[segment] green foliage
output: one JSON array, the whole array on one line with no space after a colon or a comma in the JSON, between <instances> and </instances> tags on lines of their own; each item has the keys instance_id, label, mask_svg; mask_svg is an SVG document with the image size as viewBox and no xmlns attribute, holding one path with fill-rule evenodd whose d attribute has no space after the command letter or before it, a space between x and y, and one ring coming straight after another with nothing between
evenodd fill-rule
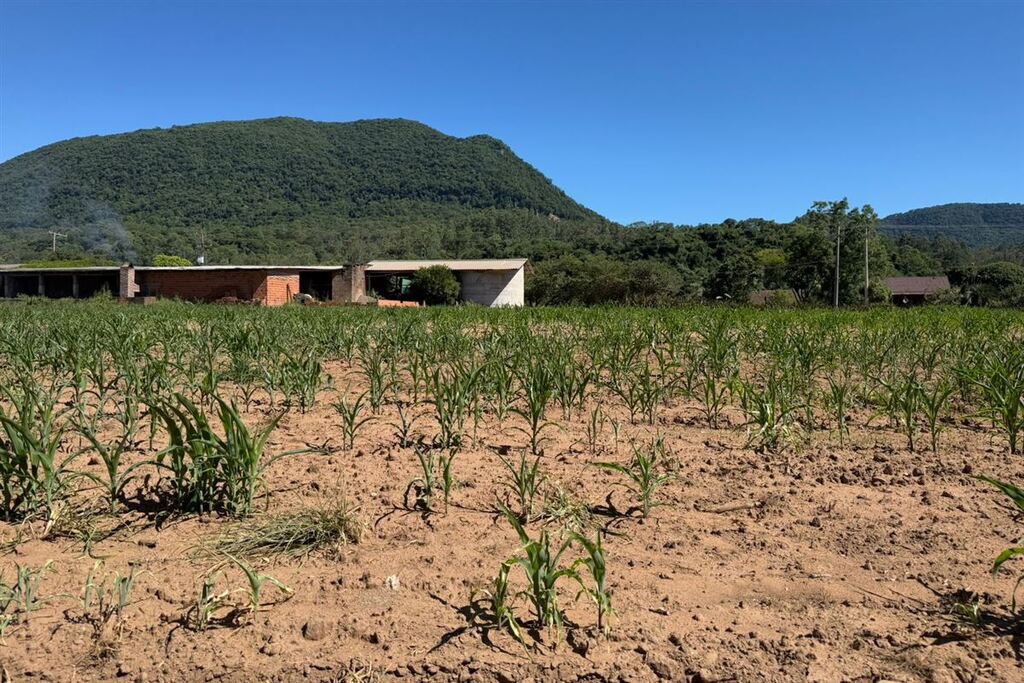
<instances>
[{"instance_id":1,"label":"green foliage","mask_svg":"<svg viewBox=\"0 0 1024 683\"><path fill-rule=\"evenodd\" d=\"M116 262L110 259L96 256L85 256L78 258L70 258L40 259L28 261L20 264L23 268L46 269L59 269L76 268L117 265Z\"/></svg>"},{"instance_id":2,"label":"green foliage","mask_svg":"<svg viewBox=\"0 0 1024 683\"><path fill-rule=\"evenodd\" d=\"M292 118L213 123L67 140L0 163L0 232L17 238L0 255L40 253L50 246L47 231L57 226L70 235L62 241L120 259L151 261L156 254L193 254L202 237L210 262L250 262L263 258L285 263L360 261L385 257L482 256L483 244L499 245L534 234L550 236L564 232L559 222L605 222L567 196L499 141L486 135L459 139L408 120L367 120L348 123L320 123Z\"/></svg>"},{"instance_id":3,"label":"green foliage","mask_svg":"<svg viewBox=\"0 0 1024 683\"><path fill-rule=\"evenodd\" d=\"M1024 265L1008 262L996 262L981 266L969 280L968 287L974 302L994 306L1013 306L1020 307L1024 306Z\"/></svg>"},{"instance_id":4,"label":"green foliage","mask_svg":"<svg viewBox=\"0 0 1024 683\"><path fill-rule=\"evenodd\" d=\"M162 267L189 267L193 265L188 259L179 256L162 254L158 254L153 257L153 266Z\"/></svg>"},{"instance_id":5,"label":"green foliage","mask_svg":"<svg viewBox=\"0 0 1024 683\"><path fill-rule=\"evenodd\" d=\"M264 450L281 416L276 417L258 431L251 431L242 418L236 406L217 396L215 402L223 436L215 430L204 409L179 392L171 398L153 403L150 409L168 433L170 444L156 456L155 464L169 473L172 494L179 509L186 512L218 512L243 517L251 513L256 496L265 489L264 476L266 469L278 459L293 453L287 453L264 459Z\"/></svg>"},{"instance_id":6,"label":"green foliage","mask_svg":"<svg viewBox=\"0 0 1024 683\"><path fill-rule=\"evenodd\" d=\"M888 216L881 222L881 230L893 235L910 235L928 238L940 235L963 241L972 247L995 246L1010 243L1019 243L1024 235L1024 204L1016 203L955 203L913 210Z\"/></svg>"},{"instance_id":7,"label":"green foliage","mask_svg":"<svg viewBox=\"0 0 1024 683\"><path fill-rule=\"evenodd\" d=\"M459 301L461 286L453 271L449 267L442 265L435 265L415 271L410 286L410 295L413 300L425 303L429 305L453 305Z\"/></svg>"}]
</instances>

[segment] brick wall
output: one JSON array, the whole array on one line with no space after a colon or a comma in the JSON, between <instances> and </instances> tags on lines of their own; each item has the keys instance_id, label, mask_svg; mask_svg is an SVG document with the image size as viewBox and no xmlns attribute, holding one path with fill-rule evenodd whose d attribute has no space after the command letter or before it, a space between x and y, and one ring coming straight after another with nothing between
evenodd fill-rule
<instances>
[{"instance_id":1,"label":"brick wall","mask_svg":"<svg viewBox=\"0 0 1024 683\"><path fill-rule=\"evenodd\" d=\"M276 273L263 270L213 270L136 271L140 294L168 298L178 298L183 300L212 302L227 298L249 301L257 301L269 306L279 306L289 302L294 294L300 292L299 275Z\"/></svg>"},{"instance_id":2,"label":"brick wall","mask_svg":"<svg viewBox=\"0 0 1024 683\"><path fill-rule=\"evenodd\" d=\"M300 276L296 274L271 274L266 277L263 285L254 298L261 300L266 306L279 306L289 303L294 295L300 292Z\"/></svg>"},{"instance_id":3,"label":"brick wall","mask_svg":"<svg viewBox=\"0 0 1024 683\"><path fill-rule=\"evenodd\" d=\"M253 300L257 291L263 284L266 277L265 271L194 271L135 271L141 295L152 295L164 298L177 298L193 301L214 301L229 297L244 300Z\"/></svg>"}]
</instances>

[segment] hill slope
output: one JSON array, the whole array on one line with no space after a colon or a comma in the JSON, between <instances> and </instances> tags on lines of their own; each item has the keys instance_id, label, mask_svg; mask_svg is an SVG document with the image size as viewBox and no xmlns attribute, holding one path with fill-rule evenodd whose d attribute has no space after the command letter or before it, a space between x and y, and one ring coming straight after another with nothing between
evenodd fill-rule
<instances>
[{"instance_id":1,"label":"hill slope","mask_svg":"<svg viewBox=\"0 0 1024 683\"><path fill-rule=\"evenodd\" d=\"M1024 243L1024 203L953 203L894 214L883 218L880 225L881 230L891 235L910 234L930 238L941 234L963 242L972 247L993 247Z\"/></svg>"},{"instance_id":2,"label":"hill slope","mask_svg":"<svg viewBox=\"0 0 1024 683\"><path fill-rule=\"evenodd\" d=\"M453 138L416 122L404 120L370 120L347 123L323 123L281 117L258 121L214 123L74 139L50 145L0 164L0 232L6 235L0 258L13 259L35 250L47 230L57 227L87 251L143 260L159 252L195 256L200 242L206 242L208 254L220 261L315 261L357 259L369 256L505 255L517 239L543 237L607 222L570 198L498 140L487 136ZM460 233L486 231L493 253L459 253Z\"/></svg>"}]
</instances>

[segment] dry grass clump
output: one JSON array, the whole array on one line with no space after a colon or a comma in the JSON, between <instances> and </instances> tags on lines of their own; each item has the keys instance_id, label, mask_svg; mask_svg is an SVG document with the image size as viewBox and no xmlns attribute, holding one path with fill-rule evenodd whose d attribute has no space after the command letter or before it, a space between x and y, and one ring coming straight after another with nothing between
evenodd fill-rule
<instances>
[{"instance_id":1,"label":"dry grass clump","mask_svg":"<svg viewBox=\"0 0 1024 683\"><path fill-rule=\"evenodd\" d=\"M559 483L548 487L544 494L544 499L540 517L544 523L558 526L572 533L578 533L590 528L593 524L593 514L588 503Z\"/></svg>"},{"instance_id":2,"label":"dry grass clump","mask_svg":"<svg viewBox=\"0 0 1024 683\"><path fill-rule=\"evenodd\" d=\"M200 545L198 554L204 556L264 557L274 555L283 555L291 557L304 557L312 553L322 553L328 556L338 556L345 545L359 542L363 529L363 524L356 514L357 510L345 497L335 496L318 504L290 512L253 519L234 524L218 536Z\"/></svg>"}]
</instances>

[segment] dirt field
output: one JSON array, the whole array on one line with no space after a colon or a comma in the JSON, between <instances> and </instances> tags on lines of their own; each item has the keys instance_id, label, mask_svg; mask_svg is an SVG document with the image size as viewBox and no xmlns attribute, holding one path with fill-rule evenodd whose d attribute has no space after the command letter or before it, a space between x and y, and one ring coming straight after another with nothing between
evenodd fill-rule
<instances>
[{"instance_id":1,"label":"dirt field","mask_svg":"<svg viewBox=\"0 0 1024 683\"><path fill-rule=\"evenodd\" d=\"M549 432L542 460L548 490L558 486L596 509L592 522L621 532L605 542L615 614L607 637L597 632L591 603L563 600L571 623L558 644L549 635L528 651L507 633L491 629L469 601L472 590L488 585L501 561L514 555L520 542L493 510L505 475L496 451L525 446L524 437L507 424L484 421L473 444L458 455L453 468L459 484L446 514L407 510L402 495L420 470L412 450L395 446L393 406L359 433L353 452L303 454L280 460L269 471L272 513L342 494L354 502L366 528L360 542L341 548L340 557L281 560L259 566L295 591L237 627L213 627L197 634L180 623L212 562L189 559L190 549L232 523L216 518L184 519L155 529L142 512L127 516L131 525L92 545L90 558L78 540L24 541L2 560L7 578L13 561L30 567L53 561L40 592L49 602L24 625L8 630L0 656L10 680L250 681L255 680L405 680L511 681L782 680L1015 681L1023 676L1010 623L1001 621L1013 579L989 574L992 558L1020 532L999 495L968 477L971 472L999 471L1011 480L1024 480L1024 465L1006 458L1003 445L972 429L949 429L939 455L911 453L891 430L863 426L864 415L854 416L851 444L842 450L823 442L771 457L745 448L742 429L704 429L697 406L675 402L654 426L629 424L628 414L607 408L622 424L617 455L610 428L597 455L588 452L581 422ZM137 563L142 570L114 650L99 654L91 625L73 622L77 597L95 558L106 558L108 570ZM665 436L674 476L648 519L611 516L632 504L615 475L587 465L597 460L624 460L627 441L657 432ZM326 398L306 414L288 413L269 445L273 454L338 436L337 417ZM978 592L988 615L981 630L950 614L961 591ZM330 367L339 385L355 379L345 367ZM241 572L228 573L228 584L243 586ZM0 525L0 537L13 539L15 528ZM267 600L277 602L282 595L268 588Z\"/></svg>"}]
</instances>

